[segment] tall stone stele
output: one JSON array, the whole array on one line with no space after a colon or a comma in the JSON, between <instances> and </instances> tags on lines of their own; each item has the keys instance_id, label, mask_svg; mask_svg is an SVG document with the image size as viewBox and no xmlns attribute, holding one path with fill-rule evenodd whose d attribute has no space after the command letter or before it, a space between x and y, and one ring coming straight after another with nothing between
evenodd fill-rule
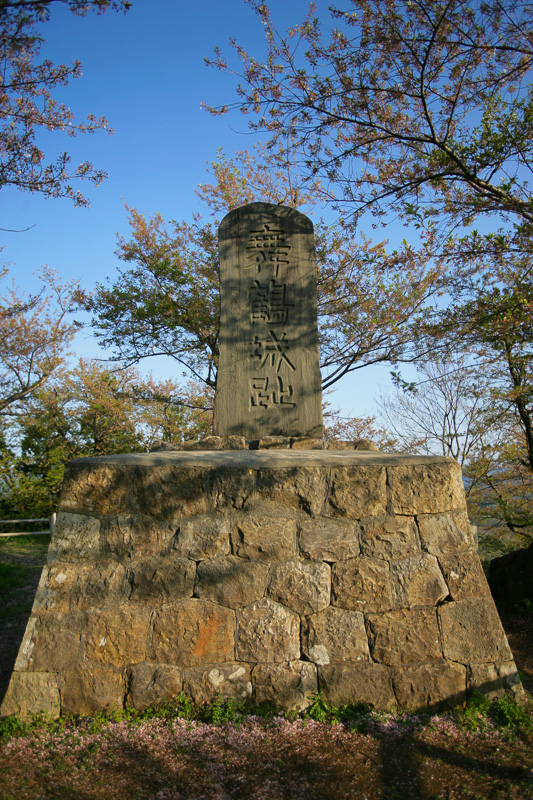
<instances>
[{"instance_id":1,"label":"tall stone stele","mask_svg":"<svg viewBox=\"0 0 533 800\"><path fill-rule=\"evenodd\" d=\"M322 437L321 383L318 354L316 263L314 247L313 225L305 215L289 207L256 202L230 212L223 220L219 229L221 304L220 353L215 411L215 431L219 436L239 435L251 440L268 435Z\"/></svg>"}]
</instances>

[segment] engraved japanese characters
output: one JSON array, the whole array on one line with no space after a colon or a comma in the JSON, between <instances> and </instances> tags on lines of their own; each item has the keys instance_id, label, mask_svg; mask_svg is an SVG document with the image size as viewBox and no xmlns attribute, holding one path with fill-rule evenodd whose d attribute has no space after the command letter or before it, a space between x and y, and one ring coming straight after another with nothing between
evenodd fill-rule
<instances>
[{"instance_id":1,"label":"engraved japanese characters","mask_svg":"<svg viewBox=\"0 0 533 800\"><path fill-rule=\"evenodd\" d=\"M318 354L316 268L312 222L305 216L292 208L264 203L253 203L228 213L219 227L221 304L220 354L215 411L215 431L220 436L239 435L251 439L272 435L322 437L321 393Z\"/></svg>"}]
</instances>

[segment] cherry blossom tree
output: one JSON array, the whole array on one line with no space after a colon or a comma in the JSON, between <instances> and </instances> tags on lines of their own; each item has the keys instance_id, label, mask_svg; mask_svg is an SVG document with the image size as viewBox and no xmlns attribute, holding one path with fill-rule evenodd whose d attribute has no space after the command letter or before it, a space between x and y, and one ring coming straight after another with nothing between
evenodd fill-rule
<instances>
[{"instance_id":1,"label":"cherry blossom tree","mask_svg":"<svg viewBox=\"0 0 533 800\"><path fill-rule=\"evenodd\" d=\"M54 89L68 84L70 80L81 76L81 65L78 60L69 65L55 64L50 59L38 60L42 44L41 25L50 18L50 10L53 2L63 2L74 14L85 15L90 9L100 13L108 9L127 11L131 4L123 0L0 0L0 188L9 186L50 197L68 197L78 206L88 205L88 200L72 183L78 180L87 180L98 186L106 176L105 172L94 167L88 160L74 167L67 152L63 152L55 161L47 161L37 137L40 131L59 131L70 137L98 131L112 132L107 119L89 114L85 121L78 121L66 105L55 100L53 95Z\"/></svg>"}]
</instances>

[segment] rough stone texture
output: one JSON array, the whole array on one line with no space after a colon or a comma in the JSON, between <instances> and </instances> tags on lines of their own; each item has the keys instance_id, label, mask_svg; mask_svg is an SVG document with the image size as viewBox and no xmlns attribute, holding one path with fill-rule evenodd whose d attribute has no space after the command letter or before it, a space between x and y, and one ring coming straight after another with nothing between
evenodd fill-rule
<instances>
[{"instance_id":1,"label":"rough stone texture","mask_svg":"<svg viewBox=\"0 0 533 800\"><path fill-rule=\"evenodd\" d=\"M304 656L318 665L347 661L354 662L365 660L370 660L370 656L363 614L356 611L348 611L330 606L320 612L302 620L302 651Z\"/></svg>"},{"instance_id":2,"label":"rough stone texture","mask_svg":"<svg viewBox=\"0 0 533 800\"><path fill-rule=\"evenodd\" d=\"M444 652L447 659L465 664L495 662L512 660L512 655L494 604L491 598L476 600L466 600L449 603L439 608L439 614Z\"/></svg>"},{"instance_id":3,"label":"rough stone texture","mask_svg":"<svg viewBox=\"0 0 533 800\"><path fill-rule=\"evenodd\" d=\"M360 519L364 516L383 514L387 509L386 470L379 466L370 466L366 468L346 468L333 471L329 499L330 513L353 519Z\"/></svg>"},{"instance_id":4,"label":"rough stone texture","mask_svg":"<svg viewBox=\"0 0 533 800\"><path fill-rule=\"evenodd\" d=\"M237 523L231 537L233 553L240 558L268 562L274 562L291 558L297 554L296 533L296 524L294 520L288 519L272 519L264 515L255 516L245 517Z\"/></svg>"},{"instance_id":5,"label":"rough stone texture","mask_svg":"<svg viewBox=\"0 0 533 800\"><path fill-rule=\"evenodd\" d=\"M268 567L265 563L251 561L231 556L204 560L198 566L196 584L194 592L195 596L204 599L233 608L239 608L263 597L265 590Z\"/></svg>"},{"instance_id":6,"label":"rough stone texture","mask_svg":"<svg viewBox=\"0 0 533 800\"><path fill-rule=\"evenodd\" d=\"M238 661L257 662L272 662L276 663L298 659L300 655L300 647L299 632L300 625L299 616L280 604L265 598L237 612L237 631L236 656Z\"/></svg>"},{"instance_id":7,"label":"rough stone texture","mask_svg":"<svg viewBox=\"0 0 533 800\"><path fill-rule=\"evenodd\" d=\"M127 670L127 689L124 704L125 706L142 710L151 707L156 707L165 701L180 694L183 685L182 672L177 666L165 664L159 665L142 662L133 666Z\"/></svg>"},{"instance_id":8,"label":"rough stone texture","mask_svg":"<svg viewBox=\"0 0 533 800\"><path fill-rule=\"evenodd\" d=\"M484 597L490 597L491 593L477 552L467 551L458 554L439 557L439 563L445 580L449 588L451 600L474 599Z\"/></svg>"},{"instance_id":9,"label":"rough stone texture","mask_svg":"<svg viewBox=\"0 0 533 800\"><path fill-rule=\"evenodd\" d=\"M80 567L76 564L58 561L44 566L33 608L33 613L40 611L68 612L71 607L71 600Z\"/></svg>"},{"instance_id":10,"label":"rough stone texture","mask_svg":"<svg viewBox=\"0 0 533 800\"><path fill-rule=\"evenodd\" d=\"M120 563L112 559L102 558L99 562L82 565L77 570L77 579L72 589L71 600L71 607L89 611L101 609L108 606L112 607L127 601L130 595L131 588L125 567ZM62 578L63 573L61 572L55 576L55 584Z\"/></svg>"},{"instance_id":11,"label":"rough stone texture","mask_svg":"<svg viewBox=\"0 0 533 800\"><path fill-rule=\"evenodd\" d=\"M100 549L100 520L91 516L64 512L58 512L50 544L48 558L50 562L56 559L61 559L65 561L83 561L87 559L99 557Z\"/></svg>"},{"instance_id":12,"label":"rough stone texture","mask_svg":"<svg viewBox=\"0 0 533 800\"><path fill-rule=\"evenodd\" d=\"M317 678L316 667L312 664L300 661L294 661L284 664L258 664L253 668L252 681L258 703L267 703L290 710L295 710L299 711L308 707L310 695L317 692Z\"/></svg>"},{"instance_id":13,"label":"rough stone texture","mask_svg":"<svg viewBox=\"0 0 533 800\"><path fill-rule=\"evenodd\" d=\"M423 550L435 556L443 556L453 554L466 550L471 550L475 546L468 518L465 513L457 513L453 514L433 515L419 515L417 519L420 535Z\"/></svg>"},{"instance_id":14,"label":"rough stone texture","mask_svg":"<svg viewBox=\"0 0 533 800\"><path fill-rule=\"evenodd\" d=\"M375 444L369 439L341 440L335 439L326 441L322 438L270 436L265 436L259 439L249 439L239 436L219 436L211 435L199 440L190 440L175 443L165 442L157 442L149 452L208 451L276 449L313 450L356 450L380 452Z\"/></svg>"},{"instance_id":15,"label":"rough stone texture","mask_svg":"<svg viewBox=\"0 0 533 800\"><path fill-rule=\"evenodd\" d=\"M347 609L369 612L376 611L386 612L393 607L393 603L389 564L379 559L373 559L361 556L332 564L332 605Z\"/></svg>"},{"instance_id":16,"label":"rough stone texture","mask_svg":"<svg viewBox=\"0 0 533 800\"><path fill-rule=\"evenodd\" d=\"M96 665L81 662L73 668L62 673L62 679L60 684L61 704L61 713L65 715L72 714L93 715L100 712L122 707L125 693L125 679L123 674L108 666Z\"/></svg>"},{"instance_id":17,"label":"rough stone texture","mask_svg":"<svg viewBox=\"0 0 533 800\"><path fill-rule=\"evenodd\" d=\"M60 709L60 695L58 687L58 675L47 671L42 673L36 672L14 672L9 687L9 691L2 705L1 711L3 716L18 715L24 720L28 719L34 714L43 712L53 718L59 717Z\"/></svg>"},{"instance_id":18,"label":"rough stone texture","mask_svg":"<svg viewBox=\"0 0 533 800\"><path fill-rule=\"evenodd\" d=\"M226 698L234 698L243 701L251 698L252 694L251 671L250 664L231 662L206 668L194 668L186 670L184 674L184 692L198 704L207 703L220 696Z\"/></svg>"},{"instance_id":19,"label":"rough stone texture","mask_svg":"<svg viewBox=\"0 0 533 800\"><path fill-rule=\"evenodd\" d=\"M370 651L373 659L378 662L391 665L402 664L423 664L443 658L437 621L436 610L432 608L415 608L395 610L381 615L369 614L366 619L369 636Z\"/></svg>"},{"instance_id":20,"label":"rough stone texture","mask_svg":"<svg viewBox=\"0 0 533 800\"><path fill-rule=\"evenodd\" d=\"M404 515L431 514L464 508L464 488L462 483L461 470L457 463L445 465L435 463L422 466L414 465L404 466L400 465L389 471L392 504L394 513Z\"/></svg>"},{"instance_id":21,"label":"rough stone texture","mask_svg":"<svg viewBox=\"0 0 533 800\"><path fill-rule=\"evenodd\" d=\"M196 566L193 561L185 558L177 557L172 553L164 557L153 558L145 560L136 564L129 569L130 596L130 600L153 605L159 605L185 597L190 597L193 593L196 571Z\"/></svg>"},{"instance_id":22,"label":"rough stone texture","mask_svg":"<svg viewBox=\"0 0 533 800\"><path fill-rule=\"evenodd\" d=\"M186 558L197 561L207 558L212 558L229 554L230 550L229 532L230 526L228 518L224 516L215 515L206 517L198 517L194 519L183 520L180 524L175 536L174 547L178 554Z\"/></svg>"},{"instance_id":23,"label":"rough stone texture","mask_svg":"<svg viewBox=\"0 0 533 800\"><path fill-rule=\"evenodd\" d=\"M182 689L199 704L220 696L275 702L280 707L298 709L310 703L317 685L329 703L369 703L378 708L430 706L476 688L492 696L510 690L520 697L521 685L471 538L457 465L448 459L403 456L346 450L282 448L272 440L266 450L241 449L236 438L231 450L220 451L215 440L210 450L135 454L76 460L67 466L60 504L60 526L53 540L1 712L27 715L37 711L91 714L114 706L145 707L172 700Z\"/></svg>"},{"instance_id":24,"label":"rough stone texture","mask_svg":"<svg viewBox=\"0 0 533 800\"><path fill-rule=\"evenodd\" d=\"M146 650L146 643L151 615L150 608L129 605L107 610L100 613L95 612L89 616L85 636L85 646L86 656L89 661L121 667L140 662L145 658Z\"/></svg>"},{"instance_id":25,"label":"rough stone texture","mask_svg":"<svg viewBox=\"0 0 533 800\"><path fill-rule=\"evenodd\" d=\"M214 422L215 432L221 436L234 435L260 439L268 435L322 438L321 382L318 353L316 266L312 222L292 207L256 202L234 210L225 216L219 228L220 278L221 310L219 367Z\"/></svg>"},{"instance_id":26,"label":"rough stone texture","mask_svg":"<svg viewBox=\"0 0 533 800\"><path fill-rule=\"evenodd\" d=\"M302 521L298 526L298 539L300 551L306 558L317 561L333 562L357 556L360 552L359 538L360 528L357 522L333 519L314 519Z\"/></svg>"},{"instance_id":27,"label":"rough stone texture","mask_svg":"<svg viewBox=\"0 0 533 800\"><path fill-rule=\"evenodd\" d=\"M468 670L468 687L484 694L492 699L501 696L502 692L511 692L515 695L516 699L523 702L526 696L517 671L514 661L507 661L496 664L472 664Z\"/></svg>"},{"instance_id":28,"label":"rough stone texture","mask_svg":"<svg viewBox=\"0 0 533 800\"><path fill-rule=\"evenodd\" d=\"M282 506L297 510L301 510L313 517L320 515L325 505L328 492L328 486L324 470L316 466L306 466L302 465L300 469L287 468L260 470L257 476L257 490L262 496ZM275 456L303 457L302 461L306 462L310 453L301 451L285 453L277 451ZM320 453L321 458L327 454ZM262 456L259 452L255 456Z\"/></svg>"},{"instance_id":29,"label":"rough stone texture","mask_svg":"<svg viewBox=\"0 0 533 800\"><path fill-rule=\"evenodd\" d=\"M173 530L166 520L163 524L144 514L119 513L106 517L103 523L103 549L106 556L124 561L136 560L141 556L147 557L159 555L167 551L173 535Z\"/></svg>"},{"instance_id":30,"label":"rough stone texture","mask_svg":"<svg viewBox=\"0 0 533 800\"><path fill-rule=\"evenodd\" d=\"M463 665L444 662L412 666L393 667L391 671L395 694L400 707L408 709L429 708L436 706L444 702L457 703L464 701L466 692L466 669Z\"/></svg>"},{"instance_id":31,"label":"rough stone texture","mask_svg":"<svg viewBox=\"0 0 533 800\"><path fill-rule=\"evenodd\" d=\"M37 618L34 633L28 654L26 669L34 671L58 671L76 663L80 656L81 628L82 618L78 612L64 613L42 612Z\"/></svg>"},{"instance_id":32,"label":"rough stone texture","mask_svg":"<svg viewBox=\"0 0 533 800\"><path fill-rule=\"evenodd\" d=\"M276 564L272 569L267 593L275 600L296 612L300 616L311 614L326 608L330 602L330 588L331 582L329 565L321 562L309 562L290 561Z\"/></svg>"},{"instance_id":33,"label":"rough stone texture","mask_svg":"<svg viewBox=\"0 0 533 800\"><path fill-rule=\"evenodd\" d=\"M168 663L186 666L195 666L205 664L213 664L226 661L231 653L233 661L235 617L234 612L213 603L198 599L193 599L162 607L155 615L149 660L160 663Z\"/></svg>"},{"instance_id":34,"label":"rough stone texture","mask_svg":"<svg viewBox=\"0 0 533 800\"><path fill-rule=\"evenodd\" d=\"M449 593L448 587L444 580L436 558L430 555L423 554L396 561L391 562L390 567L391 571L392 593L395 608L402 608L427 605L435 605L443 600Z\"/></svg>"},{"instance_id":35,"label":"rough stone texture","mask_svg":"<svg viewBox=\"0 0 533 800\"><path fill-rule=\"evenodd\" d=\"M396 706L396 700L392 687L389 671L383 664L365 662L318 666L318 685L324 699L331 704L338 705L345 703L361 704L383 710L390 710Z\"/></svg>"},{"instance_id":36,"label":"rough stone texture","mask_svg":"<svg viewBox=\"0 0 533 800\"><path fill-rule=\"evenodd\" d=\"M415 519L411 517L397 517L385 515L362 520L360 537L361 545L361 554L365 556L387 560L407 558L420 552L420 547Z\"/></svg>"}]
</instances>

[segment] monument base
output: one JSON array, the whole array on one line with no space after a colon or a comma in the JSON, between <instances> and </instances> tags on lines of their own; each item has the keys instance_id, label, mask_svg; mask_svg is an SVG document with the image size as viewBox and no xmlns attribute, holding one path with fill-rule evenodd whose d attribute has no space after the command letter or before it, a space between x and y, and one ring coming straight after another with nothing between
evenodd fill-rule
<instances>
[{"instance_id":1,"label":"monument base","mask_svg":"<svg viewBox=\"0 0 533 800\"><path fill-rule=\"evenodd\" d=\"M491 695L523 690L472 539L459 466L450 459L351 451L241 451L169 452L77 459L67 466L55 532L1 714L91 714L117 706L143 708L165 702L183 691L198 704L219 696L273 703L283 709L304 709L317 689L331 703L367 703L378 709L433 707L443 701L459 701L472 689Z\"/></svg>"}]
</instances>

